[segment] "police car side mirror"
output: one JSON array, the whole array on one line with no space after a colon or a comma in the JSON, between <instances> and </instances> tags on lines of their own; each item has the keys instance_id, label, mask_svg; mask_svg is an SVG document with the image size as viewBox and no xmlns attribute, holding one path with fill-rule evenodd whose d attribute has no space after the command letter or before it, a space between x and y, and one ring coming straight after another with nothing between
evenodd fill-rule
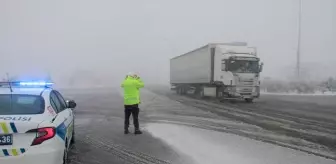
<instances>
[{"instance_id":1,"label":"police car side mirror","mask_svg":"<svg viewBox=\"0 0 336 164\"><path fill-rule=\"evenodd\" d=\"M73 109L75 108L77 104L76 103L74 100L67 100L66 103L67 103L67 107Z\"/></svg>"}]
</instances>

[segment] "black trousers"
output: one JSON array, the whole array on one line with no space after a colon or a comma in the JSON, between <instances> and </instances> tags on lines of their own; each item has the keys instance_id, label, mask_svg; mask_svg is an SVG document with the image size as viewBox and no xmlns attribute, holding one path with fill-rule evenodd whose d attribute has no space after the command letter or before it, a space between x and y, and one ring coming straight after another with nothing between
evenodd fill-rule
<instances>
[{"instance_id":1,"label":"black trousers","mask_svg":"<svg viewBox=\"0 0 336 164\"><path fill-rule=\"evenodd\" d=\"M135 130L139 130L139 119L138 121L139 109L138 104L134 104L136 105L125 105L125 119L124 126L125 130L127 130L129 126L129 119L132 114L133 117L133 121L135 129Z\"/></svg>"}]
</instances>

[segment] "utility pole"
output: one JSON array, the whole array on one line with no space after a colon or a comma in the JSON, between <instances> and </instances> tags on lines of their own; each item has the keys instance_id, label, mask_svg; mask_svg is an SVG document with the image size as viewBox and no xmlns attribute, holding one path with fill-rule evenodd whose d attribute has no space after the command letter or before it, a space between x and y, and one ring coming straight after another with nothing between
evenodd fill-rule
<instances>
[{"instance_id":1,"label":"utility pole","mask_svg":"<svg viewBox=\"0 0 336 164\"><path fill-rule=\"evenodd\" d=\"M300 64L301 56L300 57L301 49L301 27L302 11L302 0L299 0L299 8L298 23L298 35L297 50L297 59L296 68L297 78L300 79L300 72L301 74L300 67L301 62Z\"/></svg>"}]
</instances>

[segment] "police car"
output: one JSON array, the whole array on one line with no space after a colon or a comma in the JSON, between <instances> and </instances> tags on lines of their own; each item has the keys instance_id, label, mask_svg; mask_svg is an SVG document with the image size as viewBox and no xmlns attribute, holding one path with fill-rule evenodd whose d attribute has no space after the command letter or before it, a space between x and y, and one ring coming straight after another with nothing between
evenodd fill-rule
<instances>
[{"instance_id":1,"label":"police car","mask_svg":"<svg viewBox=\"0 0 336 164\"><path fill-rule=\"evenodd\" d=\"M74 114L73 110L76 106L75 101L66 101L62 95L57 91L51 88L52 83L40 81L38 82L19 82L0 82L0 164L58 164L67 163L68 152L71 145L75 142L74 119Z\"/></svg>"}]
</instances>

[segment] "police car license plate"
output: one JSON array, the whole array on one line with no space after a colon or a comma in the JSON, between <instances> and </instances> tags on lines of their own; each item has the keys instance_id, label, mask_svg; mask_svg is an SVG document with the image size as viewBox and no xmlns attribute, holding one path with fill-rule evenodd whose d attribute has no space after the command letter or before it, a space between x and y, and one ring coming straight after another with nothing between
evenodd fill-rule
<instances>
[{"instance_id":1,"label":"police car license plate","mask_svg":"<svg viewBox=\"0 0 336 164\"><path fill-rule=\"evenodd\" d=\"M12 139L12 135L10 134L8 135L0 135L0 145L12 145L13 141Z\"/></svg>"}]
</instances>

